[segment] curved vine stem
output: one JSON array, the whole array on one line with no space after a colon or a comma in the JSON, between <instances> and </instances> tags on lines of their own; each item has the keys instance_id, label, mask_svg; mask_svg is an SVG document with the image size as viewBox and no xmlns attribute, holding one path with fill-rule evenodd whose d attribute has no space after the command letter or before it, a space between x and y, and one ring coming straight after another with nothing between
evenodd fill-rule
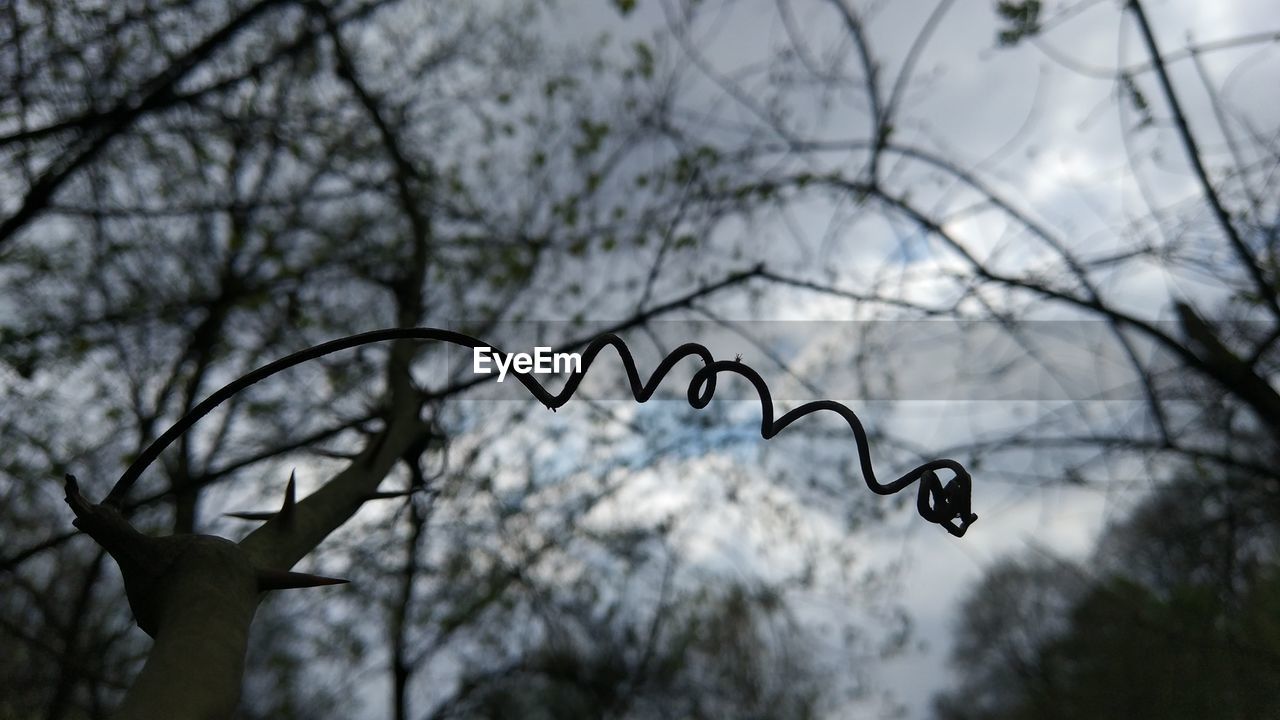
<instances>
[{"instance_id":1,"label":"curved vine stem","mask_svg":"<svg viewBox=\"0 0 1280 720\"><path fill-rule=\"evenodd\" d=\"M917 511L927 521L938 524L958 538L978 519L971 509L971 476L959 462L943 458L922 464L889 483L879 483L872 467L868 437L857 415L844 404L830 400L813 401L793 409L774 420L771 394L765 380L753 369L739 361L716 361L707 347L693 342L683 344L664 357L645 382L641 379L633 357L623 340L615 334L602 334L584 347L580 371L571 374L559 393L550 392L528 373L512 373L540 403L553 410L566 404L578 388L594 360L605 347L613 347L620 358L635 401L643 403L650 399L671 368L687 357L698 356L703 363L690 382L686 399L695 409L703 409L712 401L719 373L739 374L754 386L761 402L761 436L769 440L801 417L824 409L842 416L853 433L859 457L861 474L868 488L880 496L897 493L918 480ZM216 407L249 386L292 367L346 349L384 341L412 339L443 342L467 348L490 347L487 343L466 334L437 328L413 327L381 329L340 338L301 350L251 371L222 387L193 408L156 439L134 461L109 492L103 503L119 507L142 473L172 443ZM935 471L949 469L955 476L944 485Z\"/></svg>"}]
</instances>

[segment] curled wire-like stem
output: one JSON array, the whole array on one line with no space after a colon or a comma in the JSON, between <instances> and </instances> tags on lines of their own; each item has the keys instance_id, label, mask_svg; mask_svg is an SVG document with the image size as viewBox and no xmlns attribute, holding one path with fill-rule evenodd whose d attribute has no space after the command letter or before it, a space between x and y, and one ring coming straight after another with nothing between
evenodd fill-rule
<instances>
[{"instance_id":1,"label":"curled wire-like stem","mask_svg":"<svg viewBox=\"0 0 1280 720\"><path fill-rule=\"evenodd\" d=\"M877 481L871 462L868 437L857 415L849 407L832 400L812 401L773 419L772 396L760 373L738 361L716 361L707 347L693 342L680 345L661 361L644 383L640 377L634 359L623 340L614 334L602 334L590 342L582 351L580 370L572 374L558 393L550 392L528 373L512 373L540 403L553 410L565 405L578 388L594 360L605 347L613 347L622 362L634 398L641 403L648 401L671 369L688 356L698 356L704 364L694 375L687 390L687 400L695 409L703 409L712 401L719 373L734 373L748 380L756 388L762 406L761 433L766 440L773 437L799 418L824 409L836 413L847 422L855 438L863 478L869 489L882 496L897 493L918 480L917 511L925 520L939 525L958 538L978 519L971 511L971 476L959 462L948 459L933 460L916 467L888 484ZM467 348L491 347L479 339L455 331L426 327L383 329L344 337L301 350L261 367L225 385L189 411L142 452L117 482L103 502L118 506L145 469L158 458L159 454L209 412L242 390L274 374L328 354L370 343L411 339L439 341ZM955 476L944 485L935 471L949 469Z\"/></svg>"}]
</instances>

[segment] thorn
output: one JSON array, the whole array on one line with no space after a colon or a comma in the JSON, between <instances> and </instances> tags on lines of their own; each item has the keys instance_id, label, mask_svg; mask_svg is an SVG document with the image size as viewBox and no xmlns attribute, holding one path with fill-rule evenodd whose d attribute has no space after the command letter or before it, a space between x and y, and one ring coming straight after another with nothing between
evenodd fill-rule
<instances>
[{"instance_id":1,"label":"thorn","mask_svg":"<svg viewBox=\"0 0 1280 720\"><path fill-rule=\"evenodd\" d=\"M256 573L258 590L262 592L274 590L304 588L343 584L350 582L349 580L334 578L302 573L269 569L258 569Z\"/></svg>"},{"instance_id":2,"label":"thorn","mask_svg":"<svg viewBox=\"0 0 1280 720\"><path fill-rule=\"evenodd\" d=\"M287 526L292 523L296 501L296 468L291 473L286 489L285 498L279 514L280 519Z\"/></svg>"},{"instance_id":3,"label":"thorn","mask_svg":"<svg viewBox=\"0 0 1280 720\"><path fill-rule=\"evenodd\" d=\"M278 517L286 528L292 523L296 501L296 469L291 475L286 487L285 498L280 511L241 511L224 513L224 516L251 521L269 521Z\"/></svg>"}]
</instances>

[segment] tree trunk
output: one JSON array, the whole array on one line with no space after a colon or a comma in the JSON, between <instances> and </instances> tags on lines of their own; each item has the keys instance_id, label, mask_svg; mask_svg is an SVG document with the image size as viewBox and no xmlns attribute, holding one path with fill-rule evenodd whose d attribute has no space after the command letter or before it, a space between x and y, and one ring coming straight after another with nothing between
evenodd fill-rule
<instances>
[{"instance_id":1,"label":"tree trunk","mask_svg":"<svg viewBox=\"0 0 1280 720\"><path fill-rule=\"evenodd\" d=\"M155 585L149 611L155 615L155 642L143 668L114 717L125 720L220 720L231 716L238 702L250 625L260 599L256 573L245 552L233 542L210 536L186 536L186 546Z\"/></svg>"}]
</instances>

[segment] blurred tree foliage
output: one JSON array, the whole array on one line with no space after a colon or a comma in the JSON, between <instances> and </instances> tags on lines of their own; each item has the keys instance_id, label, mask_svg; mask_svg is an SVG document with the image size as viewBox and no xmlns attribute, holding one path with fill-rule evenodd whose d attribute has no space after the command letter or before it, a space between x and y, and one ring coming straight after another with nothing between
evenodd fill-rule
<instances>
[{"instance_id":1,"label":"blurred tree foliage","mask_svg":"<svg viewBox=\"0 0 1280 720\"><path fill-rule=\"evenodd\" d=\"M541 3L239 0L84 1L14 0L0 10L0 330L0 717L93 718L108 716L146 657L147 643L131 622L118 572L98 548L72 531L58 481L70 469L96 499L152 439L219 385L267 361L331 337L392 325L449 325L503 345L509 323L534 319L606 319L635 330L745 285L757 260L744 253L718 258L697 240L711 213L687 211L665 169L675 161L671 129L654 120L643 44L616 54L600 44L548 42L561 19ZM845 546L827 554L795 518L809 501L855 519L843 487L787 503L725 491L734 468L689 469L733 441L693 440L678 422L644 424L589 401L551 417L520 394L510 403L461 403L466 367L428 348L401 344L332 356L243 392L172 447L135 489L124 510L147 533L244 534L223 512L277 506L285 477L296 464L304 497L385 436L399 408L420 409L425 428L385 480L400 496L372 499L309 561L357 581L323 597L277 597L257 614L241 711L242 717L421 716L515 658L547 678L572 665L568 702L597 702L601 684L636 695L636 714L663 688L665 702L692 708L697 692L719 693L702 707L814 706L825 690L816 683L761 687L772 646L747 616L747 599L713 601L715 581L691 571L671 581L684 600L650 652L653 679L642 685L609 665L612 650L642 647L611 623L587 624L603 605L620 617L649 617L649 605L609 601L621 586L653 577L652 549L695 534L708 509L692 501L641 517L623 489L631 478L654 471L706 480L725 504L741 506L772 539L834 561L758 580L785 605L788 591L834 582L840 593L880 602L834 571L854 562ZM487 717L536 689L484 685ZM538 342L557 345L585 332L567 321L547 324ZM547 645L556 627L575 627L580 643ZM749 686L761 695L726 699Z\"/></svg>"},{"instance_id":2,"label":"blurred tree foliage","mask_svg":"<svg viewBox=\"0 0 1280 720\"><path fill-rule=\"evenodd\" d=\"M1280 514L1280 160L1276 103L1259 102L1280 59L1272 9L1264 2L1232 3L1230 30L1194 27L1191 4L1004 1L910 3L688 0L662 4L673 54L691 65L657 64L701 91L685 96L683 131L690 144L703 145L698 199L785 240L766 274L798 303L819 297L830 317L883 320L884 337L859 372L895 392L910 392L920 375L892 366L895 358L927 355L948 387L938 411L972 419L973 434L955 445L975 471L975 500L1007 491L1006 509L1036 497L1051 483L1094 488L1110 497L1169 484L1108 533L1087 566L1030 556L997 565L971 595L958 628L959 689L943 698L938 715L948 718L1272 717L1277 715L1276 528ZM893 321L954 319L954 333L974 342L933 348ZM1122 380L1094 392L1087 382L1117 367ZM742 32L766 23L772 32L758 43L741 43ZM1002 335L1014 351L997 352L987 333ZM1023 372L1041 379L1032 388L1018 384ZM1054 344L1075 330L1088 340Z\"/></svg>"},{"instance_id":3,"label":"blurred tree foliage","mask_svg":"<svg viewBox=\"0 0 1280 720\"><path fill-rule=\"evenodd\" d=\"M937 699L936 716L948 720L1097 717L1102 718L1268 718L1280 706L1280 530L1274 509L1259 504L1254 478L1236 477L1232 483L1206 483L1200 476L1186 476L1159 489L1106 531L1088 563L1073 562L1034 550L994 565L968 596L958 618L953 663L959 677L957 687Z\"/></svg>"},{"instance_id":4,"label":"blurred tree foliage","mask_svg":"<svg viewBox=\"0 0 1280 720\"><path fill-rule=\"evenodd\" d=\"M829 681L803 648L795 625L770 591L754 592L737 584L724 590L702 591L663 603L646 626L636 626L633 619L609 613L594 622L586 612L563 613L564 622L550 630L541 647L506 668L465 674L462 693L433 713L432 718L520 717L537 719L626 717L631 718L721 718L800 719L821 717L822 683Z\"/></svg>"}]
</instances>

